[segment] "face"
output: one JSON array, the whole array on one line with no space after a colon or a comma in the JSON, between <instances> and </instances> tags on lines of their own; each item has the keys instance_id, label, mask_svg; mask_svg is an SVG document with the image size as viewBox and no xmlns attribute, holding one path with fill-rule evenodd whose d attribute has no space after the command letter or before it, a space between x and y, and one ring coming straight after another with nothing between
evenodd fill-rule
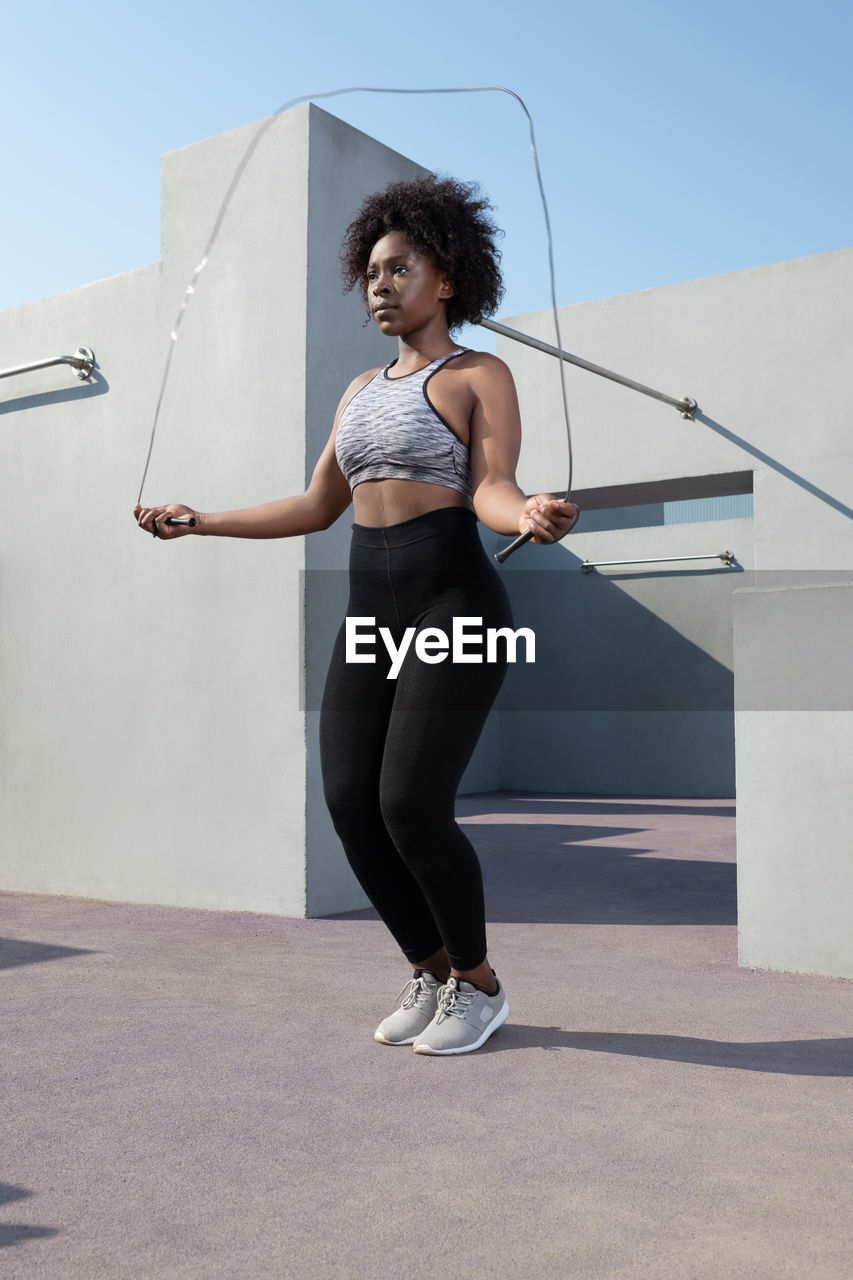
<instances>
[{"instance_id":1,"label":"face","mask_svg":"<svg viewBox=\"0 0 853 1280\"><path fill-rule=\"evenodd\" d=\"M367 301L372 316L383 333L395 336L406 334L424 326L437 316L444 318L446 300L453 295L453 286L429 258L417 252L400 232L390 232L379 240L372 249L367 270Z\"/></svg>"}]
</instances>

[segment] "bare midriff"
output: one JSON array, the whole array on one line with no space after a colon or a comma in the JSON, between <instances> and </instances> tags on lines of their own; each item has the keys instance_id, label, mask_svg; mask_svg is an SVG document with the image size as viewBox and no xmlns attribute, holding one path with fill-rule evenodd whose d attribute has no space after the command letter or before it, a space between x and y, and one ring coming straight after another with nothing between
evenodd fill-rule
<instances>
[{"instance_id":1,"label":"bare midriff","mask_svg":"<svg viewBox=\"0 0 853 1280\"><path fill-rule=\"evenodd\" d=\"M362 481L353 489L353 510L355 523L369 527L382 527L403 522L441 508L457 506L473 511L474 507L470 499L460 492L449 487L416 481L392 479Z\"/></svg>"}]
</instances>

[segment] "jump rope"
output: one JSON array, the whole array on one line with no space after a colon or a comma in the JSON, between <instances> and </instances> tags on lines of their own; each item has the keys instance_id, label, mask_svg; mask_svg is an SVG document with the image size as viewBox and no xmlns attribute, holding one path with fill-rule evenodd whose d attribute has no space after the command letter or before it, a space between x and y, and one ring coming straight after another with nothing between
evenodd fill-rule
<instances>
[{"instance_id":1,"label":"jump rope","mask_svg":"<svg viewBox=\"0 0 853 1280\"><path fill-rule=\"evenodd\" d=\"M220 206L204 251L187 286L170 333L170 339L155 408L148 450L137 500L140 503L147 476L162 405L181 325L195 291L197 283L211 256L231 202L246 169L262 138L282 113L306 102L353 93L370 93L410 95L501 92L512 98L523 111L528 123L531 149L545 223L552 312L557 348L562 350L562 344L557 306L551 223L539 162L532 117L522 98L512 90L502 86L488 86L411 89L355 86L300 96L287 101L259 126L235 170ZM568 450L568 480L564 501L569 502L571 497L573 462L571 429L563 360L557 360ZM535 530L529 529L494 556L500 563L535 535ZM167 517L166 525L195 524L194 517Z\"/></svg>"}]
</instances>

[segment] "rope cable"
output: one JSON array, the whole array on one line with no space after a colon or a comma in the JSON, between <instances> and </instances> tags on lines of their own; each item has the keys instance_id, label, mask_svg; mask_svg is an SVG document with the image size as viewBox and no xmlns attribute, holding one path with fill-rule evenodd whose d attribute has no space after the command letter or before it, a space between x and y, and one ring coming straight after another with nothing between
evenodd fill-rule
<instances>
[{"instance_id":1,"label":"rope cable","mask_svg":"<svg viewBox=\"0 0 853 1280\"><path fill-rule=\"evenodd\" d=\"M296 97L283 104L259 126L235 170L220 206L204 251L187 286L170 333L170 341L157 398L147 454L137 501L141 501L152 455L154 442L179 331L199 279L210 258L231 202L244 173L262 138L283 113L306 102L353 93L376 93L410 95L500 92L508 95L519 104L528 122L531 147L546 229L551 302L557 348L562 349L557 305L551 224L536 144L533 121L527 106L517 92L502 86L490 86L427 88L397 88L354 86ZM568 451L568 479L565 500L570 501L572 486L573 456L570 419L563 361L558 360Z\"/></svg>"}]
</instances>

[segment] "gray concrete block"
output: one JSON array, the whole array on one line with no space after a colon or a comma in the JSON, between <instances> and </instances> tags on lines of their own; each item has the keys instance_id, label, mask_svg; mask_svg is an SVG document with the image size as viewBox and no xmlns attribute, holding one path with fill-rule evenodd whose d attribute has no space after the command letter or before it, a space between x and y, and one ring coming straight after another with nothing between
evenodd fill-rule
<instances>
[{"instance_id":1,"label":"gray concrete block","mask_svg":"<svg viewBox=\"0 0 853 1280\"><path fill-rule=\"evenodd\" d=\"M737 591L733 600L734 623L739 933L739 960L742 966L852 978L853 972L853 704L850 699L853 622L853 582L813 586Z\"/></svg>"}]
</instances>

